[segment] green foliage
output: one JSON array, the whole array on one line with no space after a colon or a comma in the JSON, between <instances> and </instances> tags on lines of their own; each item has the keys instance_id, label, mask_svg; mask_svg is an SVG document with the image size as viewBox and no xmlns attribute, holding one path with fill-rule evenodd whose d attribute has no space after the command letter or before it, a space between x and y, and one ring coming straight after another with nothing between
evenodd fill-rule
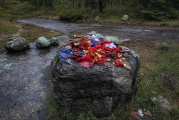
<instances>
[{"instance_id":1,"label":"green foliage","mask_svg":"<svg viewBox=\"0 0 179 120\"><path fill-rule=\"evenodd\" d=\"M151 20L162 21L167 19L165 13L165 12L157 10L142 10L141 12L140 10L141 16L141 17L147 20Z\"/></svg>"},{"instance_id":2,"label":"green foliage","mask_svg":"<svg viewBox=\"0 0 179 120\"><path fill-rule=\"evenodd\" d=\"M140 13L141 17L147 20L152 20L161 21L169 19L176 19L178 16L178 11L174 9L170 9L172 10L167 11L169 12L157 10L141 10Z\"/></svg>"},{"instance_id":3,"label":"green foliage","mask_svg":"<svg viewBox=\"0 0 179 120\"><path fill-rule=\"evenodd\" d=\"M148 8L143 8L141 4L140 5L139 0L130 1L130 0L123 1L121 0L103 0L100 2L97 0L50 0L52 1L46 0L0 0L0 4L4 7L9 9L9 13L13 15L13 18L16 18L22 15L24 15L28 17L31 16L47 16L52 16L52 12L53 10L53 15L59 16L60 20L73 21L84 19L86 21L89 17L89 20L95 21L94 18L99 15L101 19L99 21L103 20L106 21L112 21L108 19L120 18L119 19L125 14L128 14L130 18L139 19L139 15L141 16L140 17L146 20L163 21L173 19L177 19L179 15L178 6L178 1L172 0L152 0L148 3L147 4ZM88 14L88 17L84 16ZM144 1L146 0L141 0ZM116 21L118 20L113 20Z\"/></svg>"},{"instance_id":4,"label":"green foliage","mask_svg":"<svg viewBox=\"0 0 179 120\"><path fill-rule=\"evenodd\" d=\"M172 108L172 112L171 116L172 120L177 120L179 117L179 108L176 107L178 106L173 106Z\"/></svg>"},{"instance_id":5,"label":"green foliage","mask_svg":"<svg viewBox=\"0 0 179 120\"><path fill-rule=\"evenodd\" d=\"M176 8L175 10L175 3L172 2L168 0L151 0L149 6L149 8L148 9L144 9L140 11L140 13L141 17L147 20L164 21L162 20L173 19L177 19L179 12Z\"/></svg>"},{"instance_id":6,"label":"green foliage","mask_svg":"<svg viewBox=\"0 0 179 120\"><path fill-rule=\"evenodd\" d=\"M4 6L3 7L8 5L14 3L15 0L0 0L0 6Z\"/></svg>"},{"instance_id":7,"label":"green foliage","mask_svg":"<svg viewBox=\"0 0 179 120\"><path fill-rule=\"evenodd\" d=\"M63 21L74 21L81 20L83 17L83 15L82 11L81 11L77 9L72 9L65 11L61 11L61 13L59 15L59 19Z\"/></svg>"}]
</instances>

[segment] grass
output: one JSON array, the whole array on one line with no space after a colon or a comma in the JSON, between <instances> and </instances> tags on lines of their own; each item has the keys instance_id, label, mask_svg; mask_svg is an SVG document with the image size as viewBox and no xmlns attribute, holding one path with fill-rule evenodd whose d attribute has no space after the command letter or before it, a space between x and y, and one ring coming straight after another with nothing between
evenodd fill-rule
<instances>
[{"instance_id":1,"label":"grass","mask_svg":"<svg viewBox=\"0 0 179 120\"><path fill-rule=\"evenodd\" d=\"M169 47L168 51L164 51L158 48L157 42L150 42L146 44L150 44L154 47L149 46L152 48L150 49L146 48L147 45L143 46L143 50L144 54L147 52L153 54L146 54L144 57L139 50L139 55L141 55L141 68L139 72L138 79L138 91L136 97L136 103L140 105L144 106L151 111L156 120L175 120L179 119L179 113L172 116L163 114L155 108L153 106L150 101L150 98L155 96L160 95L164 96L171 104L173 106L178 106L174 108L178 111L179 104L178 99L178 94L177 92L168 90L163 84L161 77L160 79L160 74L164 72L167 72L175 76L175 77L179 77L178 74L179 70L179 66L177 62L179 58L179 54L178 50L179 46L178 47L179 43L173 43L175 42L168 43ZM145 57L146 55L147 59Z\"/></svg>"},{"instance_id":2,"label":"grass","mask_svg":"<svg viewBox=\"0 0 179 120\"><path fill-rule=\"evenodd\" d=\"M13 25L15 24L11 22L7 22L3 21L4 22L0 21L0 27L1 25L0 30L0 35L7 34L12 34L18 31L16 30L18 29L17 26Z\"/></svg>"},{"instance_id":3,"label":"grass","mask_svg":"<svg viewBox=\"0 0 179 120\"><path fill-rule=\"evenodd\" d=\"M21 26L20 35L25 38L30 42L32 42L39 38L39 37L43 36L47 38L48 39L54 36L59 36L63 33L56 31L54 31L40 27L37 27L33 25L25 24L21 24Z\"/></svg>"},{"instance_id":4,"label":"grass","mask_svg":"<svg viewBox=\"0 0 179 120\"><path fill-rule=\"evenodd\" d=\"M127 120L129 119L133 120L131 117L131 112L137 108L137 107L142 106L150 111L155 119L158 120L178 120L179 118L179 93L176 91L171 91L166 88L163 84L161 77L160 79L160 74L164 72L168 72L174 76L179 78L179 66L178 62L179 58L179 43L177 42L169 42L167 43L169 47L168 50L161 50L159 47L160 42L152 41L145 41L137 40L135 41L129 41L124 43L123 45L128 47L136 52L140 55L141 61L141 67L139 71L137 79L138 83L138 85L137 83L138 89L137 93L135 97L130 103L126 104L119 105L112 115L106 118L102 119L95 118L90 112L80 113L76 114L68 111L70 110L59 107L58 104L53 97L54 96L48 96L47 105L48 103L49 114L49 118L65 120L119 120ZM171 115L167 115L156 109L150 100L153 97L159 96L157 95L161 95L163 96L171 103L172 107L172 113Z\"/></svg>"},{"instance_id":5,"label":"grass","mask_svg":"<svg viewBox=\"0 0 179 120\"><path fill-rule=\"evenodd\" d=\"M3 51L4 51L4 47L5 43L7 40L9 36L11 36L18 31L18 27L12 22L4 21L0 20L0 52Z\"/></svg>"}]
</instances>

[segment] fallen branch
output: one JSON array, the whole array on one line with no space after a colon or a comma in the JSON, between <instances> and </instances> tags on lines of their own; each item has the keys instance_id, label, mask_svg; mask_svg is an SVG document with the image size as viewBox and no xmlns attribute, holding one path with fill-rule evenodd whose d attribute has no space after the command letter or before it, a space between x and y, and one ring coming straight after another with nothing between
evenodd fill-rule
<instances>
[{"instance_id":1,"label":"fallen branch","mask_svg":"<svg viewBox=\"0 0 179 120\"><path fill-rule=\"evenodd\" d=\"M59 49L68 45L75 42L79 42L83 39L74 39L76 40L71 40L68 42L62 45L57 47Z\"/></svg>"}]
</instances>

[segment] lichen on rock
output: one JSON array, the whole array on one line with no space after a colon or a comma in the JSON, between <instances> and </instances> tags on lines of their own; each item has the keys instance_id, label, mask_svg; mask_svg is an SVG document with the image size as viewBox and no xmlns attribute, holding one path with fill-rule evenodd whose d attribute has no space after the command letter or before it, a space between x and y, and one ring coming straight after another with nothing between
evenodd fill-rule
<instances>
[{"instance_id":1,"label":"lichen on rock","mask_svg":"<svg viewBox=\"0 0 179 120\"><path fill-rule=\"evenodd\" d=\"M25 38L21 37L13 37L9 39L6 43L5 47L8 52L17 52L29 49L30 48L29 44L26 40Z\"/></svg>"},{"instance_id":2,"label":"lichen on rock","mask_svg":"<svg viewBox=\"0 0 179 120\"><path fill-rule=\"evenodd\" d=\"M50 41L46 38L42 36L43 37L39 37L35 42L37 48L42 49L49 48L50 46Z\"/></svg>"}]
</instances>

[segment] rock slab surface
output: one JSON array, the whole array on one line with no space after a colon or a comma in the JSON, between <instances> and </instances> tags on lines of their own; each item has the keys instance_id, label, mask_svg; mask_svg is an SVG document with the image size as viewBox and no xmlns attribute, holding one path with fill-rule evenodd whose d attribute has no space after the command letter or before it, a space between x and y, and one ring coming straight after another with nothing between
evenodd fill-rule
<instances>
[{"instance_id":1,"label":"rock slab surface","mask_svg":"<svg viewBox=\"0 0 179 120\"><path fill-rule=\"evenodd\" d=\"M138 70L139 64L139 58L137 54L133 51L129 51L125 53L124 58L129 62L131 69L121 68L122 67L117 67L110 62L107 62L100 66L95 64L93 68L84 67L80 65L77 61L70 59L70 58L64 61L60 61L58 53L51 63L52 69L53 82L55 97L58 101L60 105L71 108L73 110L77 111L81 111L87 108L92 111L95 116L101 118L109 116L113 111L119 103L128 102L134 97L136 90L136 75Z\"/></svg>"}]
</instances>

